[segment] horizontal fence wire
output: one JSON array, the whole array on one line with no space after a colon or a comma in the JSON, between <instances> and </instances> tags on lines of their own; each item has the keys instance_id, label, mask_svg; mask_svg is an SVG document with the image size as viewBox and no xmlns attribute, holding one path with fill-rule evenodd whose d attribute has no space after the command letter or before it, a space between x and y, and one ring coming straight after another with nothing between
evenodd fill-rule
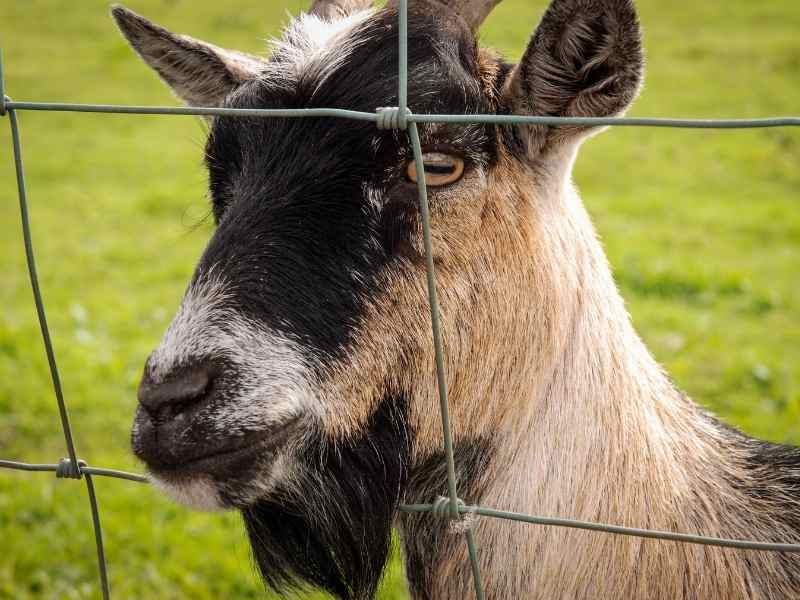
<instances>
[{"instance_id":1,"label":"horizontal fence wire","mask_svg":"<svg viewBox=\"0 0 800 600\"><path fill-rule=\"evenodd\" d=\"M67 467L63 461L58 464L37 464L6 460L0 460L0 468L12 469L24 471L37 472L54 472L57 476L64 477L63 473ZM79 470L81 474L88 475L94 475L121 479L143 483L148 483L148 478L143 475L112 469L91 467L84 464L79 464Z\"/></svg>"},{"instance_id":2,"label":"horizontal fence wire","mask_svg":"<svg viewBox=\"0 0 800 600\"><path fill-rule=\"evenodd\" d=\"M407 0L399 0L399 74L398 107L378 108L375 113L331 108L287 109L243 109L212 107L177 107L13 101L5 95L2 54L0 49L0 116L9 116L26 262L61 422L68 457L56 463L39 464L0 459L0 468L33 472L53 472L60 478L85 479L94 531L102 596L107 600L110 594L98 504L92 478L96 475L147 484L147 476L118 470L90 466L78 458L59 375L38 278L30 224L17 111L35 111L149 115L184 115L210 117L286 118L335 118L375 122L378 127L406 130L416 163L419 201L426 258L426 270L440 409L447 469L447 496L429 504L401 504L399 511L409 514L428 514L451 519L479 516L544 526L560 527L685 543L760 551L800 553L800 544L730 539L674 532L652 530L564 518L530 515L464 503L457 495L442 343L425 176L417 124L434 123L464 123L605 127L653 127L732 130L779 127L800 127L800 117L782 117L751 119L713 119L557 117L530 115L457 114L414 114L407 108ZM468 525L464 530L477 600L483 600L484 594L481 582L477 547L472 526Z\"/></svg>"},{"instance_id":3,"label":"horizontal fence wire","mask_svg":"<svg viewBox=\"0 0 800 600\"><path fill-rule=\"evenodd\" d=\"M517 124L530 125L567 126L572 125L587 126L684 128L691 129L739 129L789 127L800 127L800 117L779 117L744 119L687 119L636 117L562 117L527 115L469 114L437 114L413 113L406 116L407 123L473 123L507 125ZM262 118L335 118L377 122L381 118L377 113L343 109L325 108L291 109L246 109L240 108L206 107L134 106L133 105L23 102L8 99L4 107L9 110L119 114L159 115L216 116Z\"/></svg>"}]
</instances>

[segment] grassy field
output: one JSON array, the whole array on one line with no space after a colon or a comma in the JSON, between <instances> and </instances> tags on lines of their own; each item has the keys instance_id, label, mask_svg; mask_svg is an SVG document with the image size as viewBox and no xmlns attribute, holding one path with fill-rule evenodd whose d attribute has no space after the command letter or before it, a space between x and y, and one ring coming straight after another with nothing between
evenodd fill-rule
<instances>
[{"instance_id":1,"label":"grassy field","mask_svg":"<svg viewBox=\"0 0 800 600\"><path fill-rule=\"evenodd\" d=\"M575 177L603 238L635 323L656 356L686 392L747 432L774 441L800 442L800 130L784 129L730 132L619 129L588 142L579 160ZM20 114L35 243L42 284L80 456L93 465L139 470L129 451L129 430L141 364L171 318L201 249L211 231L201 159L204 127L191 117L89 115L27 112ZM648 83L632 114L641 116L748 117L800 114L800 4L795 0L679 2L639 0L648 57ZM241 523L234 514L193 514L175 506L144 485L104 479L97 481L113 594L117 598L262 598L265 594L253 572ZM147 104L175 103L164 87L130 52L111 24L106 1L11 0L0 4L0 40L5 56L7 93L18 100ZM0 473L0 598L93 598L99 596L93 538L83 483L57 480L50 474ZM0 458L54 463L65 451L25 270L7 120L0 118L0 247L3 280L0 297ZM174 29L255 53L301 3L237 0L235 13L218 2L130 0L130 7ZM484 41L517 58L544 7L544 0L507 0L483 28ZM380 598L406 598L401 566L395 561Z\"/></svg>"}]
</instances>

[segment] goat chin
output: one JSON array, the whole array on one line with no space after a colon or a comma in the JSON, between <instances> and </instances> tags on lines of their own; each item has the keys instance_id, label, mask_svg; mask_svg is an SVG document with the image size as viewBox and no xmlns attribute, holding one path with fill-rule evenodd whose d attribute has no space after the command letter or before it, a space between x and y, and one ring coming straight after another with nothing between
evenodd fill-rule
<instances>
[{"instance_id":1,"label":"goat chin","mask_svg":"<svg viewBox=\"0 0 800 600\"><path fill-rule=\"evenodd\" d=\"M194 510L206 512L218 512L225 509L218 491L210 476L196 475L190 477L178 479L167 479L151 473L148 478L155 487L175 502Z\"/></svg>"}]
</instances>

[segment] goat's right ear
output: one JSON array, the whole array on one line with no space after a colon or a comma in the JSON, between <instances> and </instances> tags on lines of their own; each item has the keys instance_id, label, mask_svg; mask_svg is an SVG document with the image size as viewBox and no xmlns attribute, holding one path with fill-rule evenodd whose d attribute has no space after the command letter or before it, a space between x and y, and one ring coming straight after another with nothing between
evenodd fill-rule
<instances>
[{"instance_id":1,"label":"goat's right ear","mask_svg":"<svg viewBox=\"0 0 800 600\"><path fill-rule=\"evenodd\" d=\"M223 49L190 37L175 34L151 22L137 14L119 5L114 5L111 13L123 35L138 54L172 89L178 97L191 106L218 106L228 93L243 83L257 76L263 66L261 59L242 53Z\"/></svg>"},{"instance_id":2,"label":"goat's right ear","mask_svg":"<svg viewBox=\"0 0 800 600\"><path fill-rule=\"evenodd\" d=\"M633 0L552 0L528 46L520 63L514 67L504 86L505 103L513 113L543 116L570 117L610 117L623 113L638 95L643 75L643 60L640 29ZM582 139L591 128L575 126L536 126L519 126L518 132L529 156L534 157L550 142L562 143Z\"/></svg>"}]
</instances>

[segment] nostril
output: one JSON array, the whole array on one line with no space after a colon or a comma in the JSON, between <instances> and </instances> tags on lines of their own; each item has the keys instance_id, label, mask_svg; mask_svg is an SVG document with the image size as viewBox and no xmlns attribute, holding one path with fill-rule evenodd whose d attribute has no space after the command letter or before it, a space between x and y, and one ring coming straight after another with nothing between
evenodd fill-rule
<instances>
[{"instance_id":1,"label":"nostril","mask_svg":"<svg viewBox=\"0 0 800 600\"><path fill-rule=\"evenodd\" d=\"M161 381L155 382L146 374L141 381L138 392L138 399L141 406L153 420L162 421L171 419L184 412L196 404L207 395L212 382L212 377L209 369L201 364L182 368L171 373Z\"/></svg>"}]
</instances>

